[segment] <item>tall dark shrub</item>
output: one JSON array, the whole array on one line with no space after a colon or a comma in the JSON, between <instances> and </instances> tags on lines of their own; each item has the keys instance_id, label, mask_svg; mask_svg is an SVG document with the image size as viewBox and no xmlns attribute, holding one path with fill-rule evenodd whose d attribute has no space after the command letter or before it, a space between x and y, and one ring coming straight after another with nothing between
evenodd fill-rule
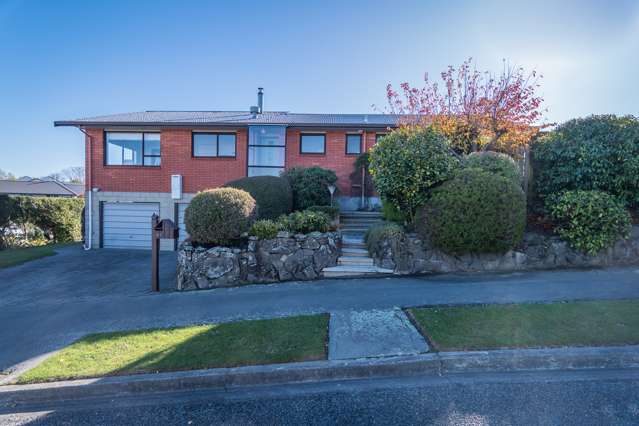
<instances>
[{"instance_id":1,"label":"tall dark shrub","mask_svg":"<svg viewBox=\"0 0 639 426\"><path fill-rule=\"evenodd\" d=\"M639 205L639 120L633 117L617 117L613 115L594 115L589 117L571 120L559 126L553 131L539 138L532 146L532 155L535 174L535 188L539 196L544 199L551 195L570 190L601 190L616 196L628 205Z\"/></svg>"},{"instance_id":2,"label":"tall dark shrub","mask_svg":"<svg viewBox=\"0 0 639 426\"><path fill-rule=\"evenodd\" d=\"M317 166L307 168L295 167L289 169L282 173L282 177L286 178L289 182L293 192L293 206L294 210L304 210L312 206L323 205L330 205L330 193L327 186L335 184L337 177L333 170L324 169Z\"/></svg>"},{"instance_id":3,"label":"tall dark shrub","mask_svg":"<svg viewBox=\"0 0 639 426\"><path fill-rule=\"evenodd\" d=\"M281 177L271 176L258 176L254 177L247 177L226 183L225 186L244 190L250 194L255 200L257 204L258 219L275 219L283 214L287 214L291 212L293 199L291 187L288 181Z\"/></svg>"},{"instance_id":4,"label":"tall dark shrub","mask_svg":"<svg viewBox=\"0 0 639 426\"><path fill-rule=\"evenodd\" d=\"M507 178L477 169L466 169L457 173L455 177L434 190L428 203L419 211L415 225L422 235L430 238L437 247L448 253L458 255L469 253L496 253L505 252L519 244L523 236L526 219L526 202L524 192L518 184Z\"/></svg>"}]
</instances>

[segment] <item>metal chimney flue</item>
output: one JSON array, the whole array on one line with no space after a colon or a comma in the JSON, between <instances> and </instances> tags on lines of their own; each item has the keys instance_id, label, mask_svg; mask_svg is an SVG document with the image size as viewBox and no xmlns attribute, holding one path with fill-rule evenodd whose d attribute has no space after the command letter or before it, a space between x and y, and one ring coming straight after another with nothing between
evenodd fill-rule
<instances>
[{"instance_id":1,"label":"metal chimney flue","mask_svg":"<svg viewBox=\"0 0 639 426\"><path fill-rule=\"evenodd\" d=\"M257 100L258 106L257 104L258 112L260 115L263 111L263 88L261 87L258 88Z\"/></svg>"}]
</instances>

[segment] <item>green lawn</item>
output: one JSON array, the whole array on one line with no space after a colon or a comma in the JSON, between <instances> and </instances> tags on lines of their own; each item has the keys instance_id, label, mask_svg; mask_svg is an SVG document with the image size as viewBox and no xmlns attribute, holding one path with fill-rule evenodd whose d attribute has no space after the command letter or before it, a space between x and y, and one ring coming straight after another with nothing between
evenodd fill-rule
<instances>
[{"instance_id":1,"label":"green lawn","mask_svg":"<svg viewBox=\"0 0 639 426\"><path fill-rule=\"evenodd\" d=\"M0 269L16 265L47 256L51 256L56 254L55 249L56 245L52 244L51 245L23 248L12 248L0 250Z\"/></svg>"},{"instance_id":2,"label":"green lawn","mask_svg":"<svg viewBox=\"0 0 639 426\"><path fill-rule=\"evenodd\" d=\"M326 347L329 315L313 315L266 320L244 321L214 325L93 334L83 338L62 350L33 369L28 371L18 379L18 383L27 383L102 376L209 368L292 362L326 359Z\"/></svg>"},{"instance_id":3,"label":"green lawn","mask_svg":"<svg viewBox=\"0 0 639 426\"><path fill-rule=\"evenodd\" d=\"M593 346L639 344L639 299L618 301L571 302L544 304L494 305L421 308L409 310L422 331L431 341L437 350L472 350L510 348L572 346Z\"/></svg>"}]
</instances>

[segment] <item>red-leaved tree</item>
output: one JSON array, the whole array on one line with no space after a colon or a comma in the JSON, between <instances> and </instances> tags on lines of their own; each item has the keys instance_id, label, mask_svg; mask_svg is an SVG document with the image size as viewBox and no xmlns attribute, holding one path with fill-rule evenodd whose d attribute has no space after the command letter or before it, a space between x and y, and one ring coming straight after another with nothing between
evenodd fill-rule
<instances>
[{"instance_id":1,"label":"red-leaved tree","mask_svg":"<svg viewBox=\"0 0 639 426\"><path fill-rule=\"evenodd\" d=\"M399 90L395 90L390 83L387 87L388 112L403 115L402 124L432 124L449 137L457 152L464 153L488 150L503 151L517 156L540 129L549 125L542 122L545 109L542 108L543 98L537 94L541 77L535 70L528 73L521 67L511 67L504 62L504 69L497 78L490 73L477 71L469 58L457 69L451 66L441 74L442 85L430 80L428 74L425 74L423 88L412 87L407 83L402 83Z\"/></svg>"}]
</instances>

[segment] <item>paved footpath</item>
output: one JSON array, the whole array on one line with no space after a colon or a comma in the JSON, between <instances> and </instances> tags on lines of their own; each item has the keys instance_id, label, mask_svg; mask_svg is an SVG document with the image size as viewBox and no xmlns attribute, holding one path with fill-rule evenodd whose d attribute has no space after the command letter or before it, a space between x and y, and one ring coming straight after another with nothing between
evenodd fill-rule
<instances>
[{"instance_id":1,"label":"paved footpath","mask_svg":"<svg viewBox=\"0 0 639 426\"><path fill-rule=\"evenodd\" d=\"M329 348L328 359L333 360L393 356L412 355L428 352L428 345L420 334L410 322L403 311L398 308L384 310L356 311L341 311L331 312L329 327Z\"/></svg>"},{"instance_id":2,"label":"paved footpath","mask_svg":"<svg viewBox=\"0 0 639 426\"><path fill-rule=\"evenodd\" d=\"M56 350L89 333L105 331L146 328L319 313L336 313L336 321L342 312L387 311L405 307L448 304L536 302L583 299L608 299L639 298L639 267L481 275L450 275L372 279L328 280L261 285L183 293L171 292L156 294L149 292L148 254L122 251L88 251L68 250L58 255L0 271L0 341L5 342L0 349L0 371ZM171 271L165 268L175 260L168 256L163 264L164 285L168 286ZM397 322L387 326L412 335Z\"/></svg>"}]
</instances>

